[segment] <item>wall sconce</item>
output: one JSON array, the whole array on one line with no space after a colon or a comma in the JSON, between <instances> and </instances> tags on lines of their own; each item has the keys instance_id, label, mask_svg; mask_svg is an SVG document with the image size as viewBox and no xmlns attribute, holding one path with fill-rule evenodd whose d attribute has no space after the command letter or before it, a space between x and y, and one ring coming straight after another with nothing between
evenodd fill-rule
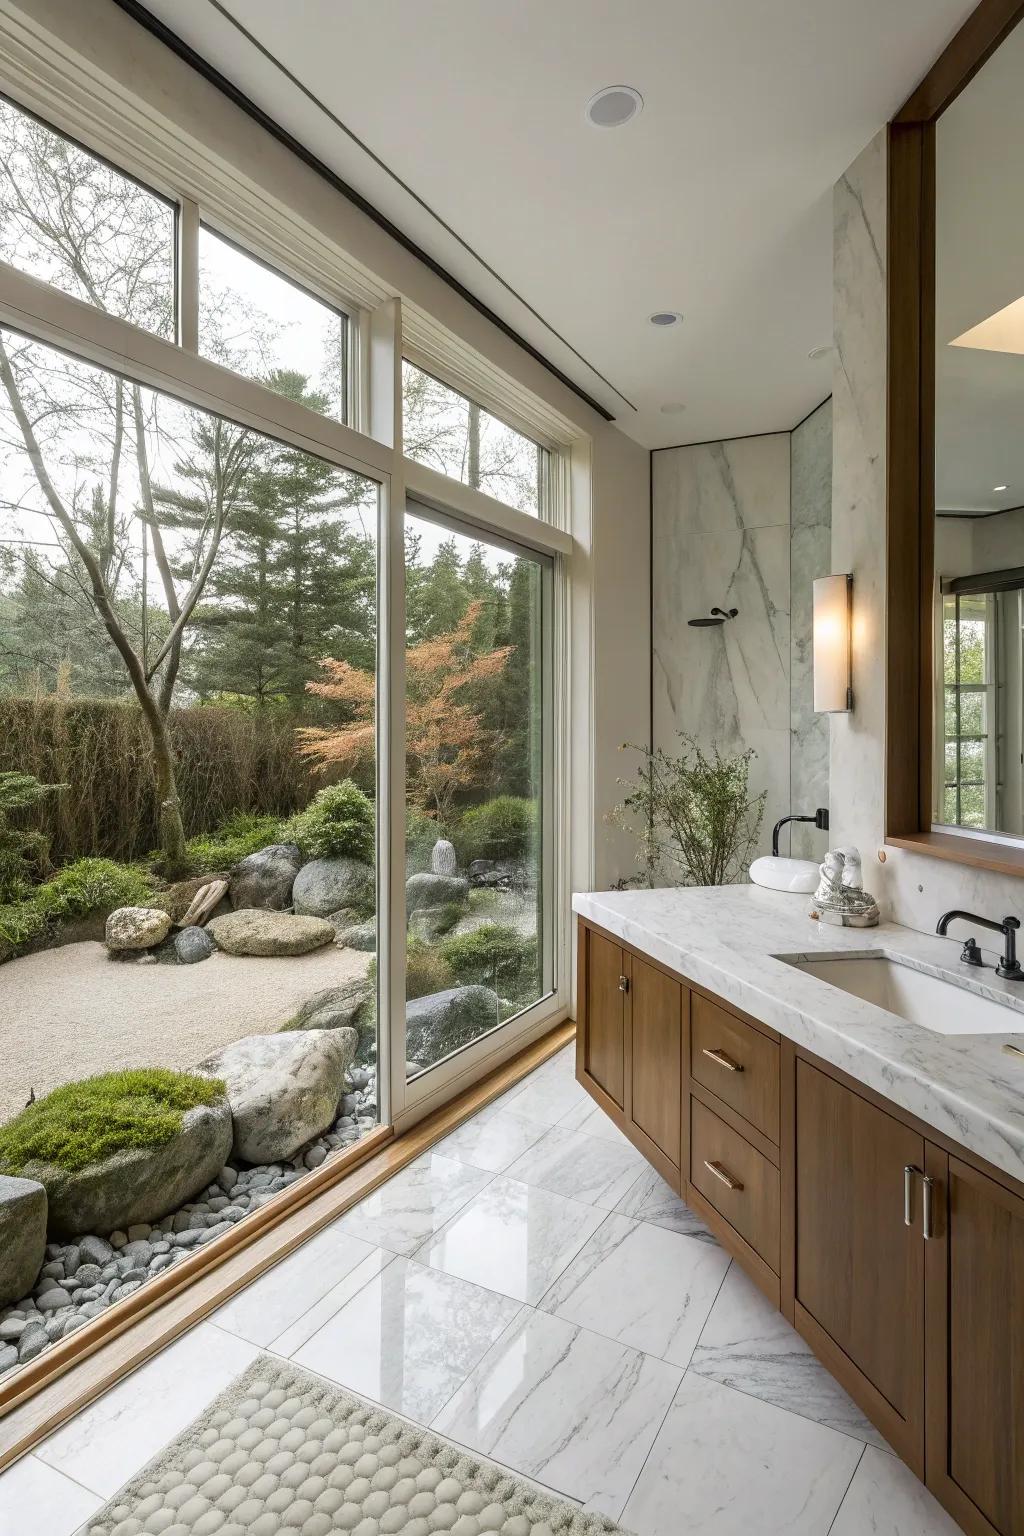
<instances>
[{"instance_id":1,"label":"wall sconce","mask_svg":"<svg viewBox=\"0 0 1024 1536\"><path fill-rule=\"evenodd\" d=\"M848 574L836 574L816 579L813 583L813 705L815 712L847 712L853 708L852 675L852 605L853 577Z\"/></svg>"}]
</instances>

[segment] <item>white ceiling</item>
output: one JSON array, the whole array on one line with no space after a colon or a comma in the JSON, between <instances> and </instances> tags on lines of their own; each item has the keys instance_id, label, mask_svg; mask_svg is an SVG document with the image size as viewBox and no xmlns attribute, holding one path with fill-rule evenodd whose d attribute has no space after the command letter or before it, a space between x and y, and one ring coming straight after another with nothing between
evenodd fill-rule
<instances>
[{"instance_id":1,"label":"white ceiling","mask_svg":"<svg viewBox=\"0 0 1024 1536\"><path fill-rule=\"evenodd\" d=\"M613 414L624 431L648 447L790 428L830 392L831 363L807 353L831 340L831 187L846 167L895 111L973 7L972 0L427 0L146 0L152 11ZM595 130L584 119L584 104L597 89L612 83L630 83L645 97L643 114L620 130ZM277 60L374 154L368 154L276 67ZM657 308L683 311L683 325L658 331L646 322ZM267 50L268 58L231 23L232 15ZM682 401L683 414L662 415L662 404Z\"/></svg>"}]
</instances>

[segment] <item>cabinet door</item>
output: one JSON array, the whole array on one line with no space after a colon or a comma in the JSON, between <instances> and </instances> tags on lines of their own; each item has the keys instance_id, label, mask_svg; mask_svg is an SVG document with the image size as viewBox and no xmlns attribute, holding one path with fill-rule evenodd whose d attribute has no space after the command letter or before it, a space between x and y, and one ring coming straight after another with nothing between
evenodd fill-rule
<instances>
[{"instance_id":1,"label":"cabinet door","mask_svg":"<svg viewBox=\"0 0 1024 1536\"><path fill-rule=\"evenodd\" d=\"M806 1061L796 1061L795 1204L796 1239L795 1324L829 1368L919 1476L924 1468L924 1246L922 1219L924 1138ZM911 1225L904 1222L908 1167L919 1170L909 1178Z\"/></svg>"},{"instance_id":2,"label":"cabinet door","mask_svg":"<svg viewBox=\"0 0 1024 1536\"><path fill-rule=\"evenodd\" d=\"M683 1083L683 1020L690 993L678 981L632 955L630 984L629 1077L630 1084L628 1116L641 1136L643 1149L663 1174L677 1183L681 1156L681 1114Z\"/></svg>"},{"instance_id":3,"label":"cabinet door","mask_svg":"<svg viewBox=\"0 0 1024 1536\"><path fill-rule=\"evenodd\" d=\"M972 1168L929 1147L929 1157L940 1191L938 1229L928 1254L929 1398L926 1451L928 1484L970 1536L1018 1536L1024 1529L1024 1457L1020 1451L1024 1432L1024 1200ZM948 1161L948 1177L941 1177Z\"/></svg>"},{"instance_id":4,"label":"cabinet door","mask_svg":"<svg viewBox=\"0 0 1024 1536\"><path fill-rule=\"evenodd\" d=\"M625 1010L628 976L625 969L626 959L620 946L587 928L580 928L580 944L586 946L581 959L581 975L584 991L582 1036L578 1049L581 1072L607 1095L620 1110L624 1107L625 1065Z\"/></svg>"}]
</instances>

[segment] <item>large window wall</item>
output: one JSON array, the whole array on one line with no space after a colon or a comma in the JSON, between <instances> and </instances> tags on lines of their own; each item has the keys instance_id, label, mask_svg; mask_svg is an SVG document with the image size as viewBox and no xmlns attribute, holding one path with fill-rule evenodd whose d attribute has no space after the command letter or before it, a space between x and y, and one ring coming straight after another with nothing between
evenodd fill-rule
<instances>
[{"instance_id":1,"label":"large window wall","mask_svg":"<svg viewBox=\"0 0 1024 1536\"><path fill-rule=\"evenodd\" d=\"M318 1169L342 1170L364 1136L412 1121L562 1015L567 1005L564 731L564 445L514 424L492 389L484 402L405 361L399 301L371 314L323 280L323 263L276 263L215 204L176 194L164 166L151 187L7 101L0 101L0 1172L40 1186L49 1275L38 1264L0 1295L0 1319L20 1309L46 1337L0 1348L0 1383L47 1345L88 1325L166 1268L180 1264ZM82 1237L110 1258L80 1281ZM37 1304L58 1278L55 1306Z\"/></svg>"}]
</instances>

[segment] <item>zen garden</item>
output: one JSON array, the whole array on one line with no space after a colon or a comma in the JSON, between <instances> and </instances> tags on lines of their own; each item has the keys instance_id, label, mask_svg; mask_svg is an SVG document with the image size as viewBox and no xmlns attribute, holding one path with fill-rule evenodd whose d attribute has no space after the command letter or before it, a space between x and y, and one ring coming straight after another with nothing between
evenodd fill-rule
<instances>
[{"instance_id":1,"label":"zen garden","mask_svg":"<svg viewBox=\"0 0 1024 1536\"><path fill-rule=\"evenodd\" d=\"M347 470L12 333L0 330L0 1376L30 1361L361 1138L378 1123L377 908L377 486ZM539 566L410 513L406 520L406 1073L411 1079L537 1000L545 988L539 941ZM0 102L0 258L36 261L56 284L163 336L173 332L165 204ZM201 327L204 353L320 413L344 413L345 317L205 235ZM416 369L406 368L406 452L477 484L519 474L513 434ZM11 165L39 199L15 198Z\"/></svg>"}]
</instances>

